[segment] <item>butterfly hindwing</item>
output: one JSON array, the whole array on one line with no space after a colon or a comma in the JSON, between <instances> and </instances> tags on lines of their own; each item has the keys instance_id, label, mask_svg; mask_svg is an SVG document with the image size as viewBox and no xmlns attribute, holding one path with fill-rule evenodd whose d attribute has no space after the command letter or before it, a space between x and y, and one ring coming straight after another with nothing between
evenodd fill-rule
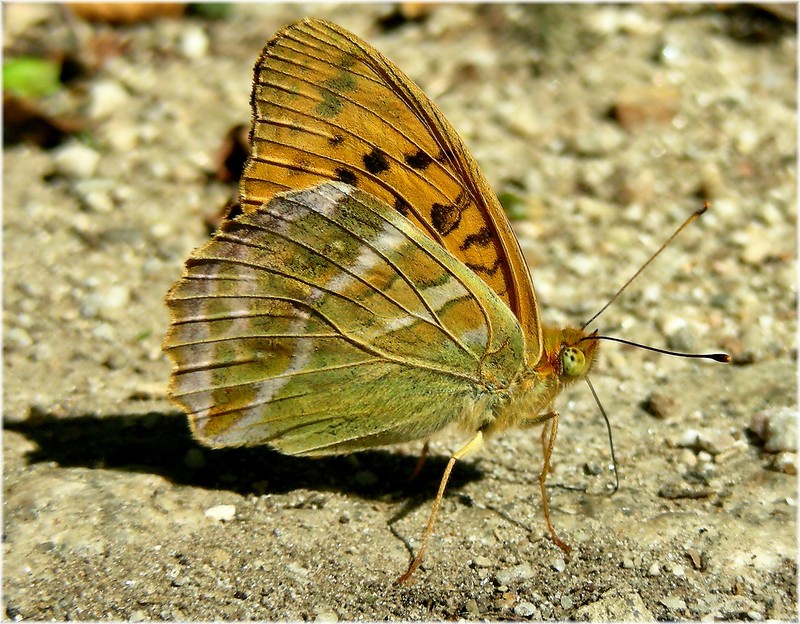
<instances>
[{"instance_id":1,"label":"butterfly hindwing","mask_svg":"<svg viewBox=\"0 0 800 624\"><path fill-rule=\"evenodd\" d=\"M490 383L493 389L509 385L522 366L524 339L513 313L478 277L383 202L346 184L334 182L279 195L258 209L225 223L214 239L192 254L183 277L167 295L173 321L164 346L176 364L170 394L188 411L195 435L210 446L232 446L268 443L285 452L300 454L335 453L425 437L463 416Z\"/></svg>"},{"instance_id":2,"label":"butterfly hindwing","mask_svg":"<svg viewBox=\"0 0 800 624\"><path fill-rule=\"evenodd\" d=\"M393 207L465 264L498 294L516 315L525 332L528 360L535 362L541 351L541 334L534 292L521 251L499 202L461 139L436 107L413 82L376 49L341 27L319 20L305 19L282 30L265 48L256 66L252 102L254 120L251 153L241 182L240 201L244 211L255 210L279 192L308 188L331 179L341 181L367 192Z\"/></svg>"}]
</instances>

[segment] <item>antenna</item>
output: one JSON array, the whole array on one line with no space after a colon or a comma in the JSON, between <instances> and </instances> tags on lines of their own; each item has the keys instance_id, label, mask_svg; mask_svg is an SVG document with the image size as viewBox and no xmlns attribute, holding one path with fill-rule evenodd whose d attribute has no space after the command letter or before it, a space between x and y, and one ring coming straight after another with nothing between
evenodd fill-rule
<instances>
[{"instance_id":1,"label":"antenna","mask_svg":"<svg viewBox=\"0 0 800 624\"><path fill-rule=\"evenodd\" d=\"M611 298L607 303L586 322L581 326L582 330L599 317L643 271L688 225L703 214L710 206L709 202L705 202L703 207L696 211L685 220L668 239L635 273ZM730 355L723 353L700 354L679 352L650 346L624 339L610 336L599 335L595 332L582 338L581 341L590 340L606 340L640 348L649 351L678 357L698 359L706 359L726 363L731 361ZM585 380L606 424L615 479L615 483L611 494L617 492L619 487L619 476L610 423L606 413L593 386L587 376Z\"/></svg>"},{"instance_id":2,"label":"antenna","mask_svg":"<svg viewBox=\"0 0 800 624\"><path fill-rule=\"evenodd\" d=\"M662 354L686 358L703 359L707 359L728 364L731 360L731 356L726 353L698 354L674 351L655 347L616 337L593 334L581 338L581 340L606 340L620 343L650 351Z\"/></svg>"},{"instance_id":3,"label":"antenna","mask_svg":"<svg viewBox=\"0 0 800 624\"><path fill-rule=\"evenodd\" d=\"M610 422L605 411L593 386L588 377L584 378L588 385L596 403L601 413L606 425L614 473L615 479L615 484L611 493L612 495L618 491L619 487L619 476L618 467L614 450L613 439Z\"/></svg>"},{"instance_id":4,"label":"antenna","mask_svg":"<svg viewBox=\"0 0 800 624\"><path fill-rule=\"evenodd\" d=\"M610 299L607 303L600 308L592 317L580 327L584 329L601 315L620 295L644 270L688 225L699 217L710 208L710 203L706 201L701 209L697 210L684 221L661 247L637 270L633 276L624 283Z\"/></svg>"}]
</instances>

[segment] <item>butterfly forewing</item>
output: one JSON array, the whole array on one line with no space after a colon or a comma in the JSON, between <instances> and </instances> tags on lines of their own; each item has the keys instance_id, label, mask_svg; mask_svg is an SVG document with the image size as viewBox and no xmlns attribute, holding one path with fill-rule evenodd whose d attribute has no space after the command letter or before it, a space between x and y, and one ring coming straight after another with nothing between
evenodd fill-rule
<instances>
[{"instance_id":1,"label":"butterfly forewing","mask_svg":"<svg viewBox=\"0 0 800 624\"><path fill-rule=\"evenodd\" d=\"M252 102L254 121L251 152L241 183L240 200L244 211L254 210L282 191L308 188L331 179L355 186L386 202L460 260L494 290L516 315L525 333L528 359L536 361L540 355L541 332L534 293L521 252L497 199L460 138L429 99L407 77L379 52L341 27L317 20L303 20L284 29L266 46L256 66Z\"/></svg>"},{"instance_id":2,"label":"butterfly forewing","mask_svg":"<svg viewBox=\"0 0 800 624\"><path fill-rule=\"evenodd\" d=\"M167 296L173 322L164 346L176 364L170 393L188 412L197 437L213 447L268 443L285 452L311 454L335 453L425 437L460 418L487 388L508 387L522 366L525 342L516 319L496 295L470 271L384 203L343 183L327 183L307 190L281 194L258 209L226 223L210 242L192 254L184 275Z\"/></svg>"}]
</instances>

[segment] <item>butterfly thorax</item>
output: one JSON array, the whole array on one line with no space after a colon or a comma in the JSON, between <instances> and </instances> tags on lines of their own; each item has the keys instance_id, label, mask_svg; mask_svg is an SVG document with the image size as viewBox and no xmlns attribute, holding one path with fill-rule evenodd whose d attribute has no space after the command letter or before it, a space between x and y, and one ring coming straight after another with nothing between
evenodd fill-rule
<instances>
[{"instance_id":1,"label":"butterfly thorax","mask_svg":"<svg viewBox=\"0 0 800 624\"><path fill-rule=\"evenodd\" d=\"M494 419L484 432L489 435L511 428L523 427L543 421L540 416L552 409L553 402L560 391L566 386L588 375L596 358L598 345L597 340L587 339L591 335L581 329L568 327L562 329L554 327L543 326L543 347L541 356L535 365L520 372L515 382L507 389L506 400L496 408Z\"/></svg>"}]
</instances>

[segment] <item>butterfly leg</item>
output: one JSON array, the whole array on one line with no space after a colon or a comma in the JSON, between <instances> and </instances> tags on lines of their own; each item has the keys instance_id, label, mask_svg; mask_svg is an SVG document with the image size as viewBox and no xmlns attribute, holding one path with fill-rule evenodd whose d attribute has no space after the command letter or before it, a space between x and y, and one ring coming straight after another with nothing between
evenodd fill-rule
<instances>
[{"instance_id":1,"label":"butterfly leg","mask_svg":"<svg viewBox=\"0 0 800 624\"><path fill-rule=\"evenodd\" d=\"M413 471L408 480L413 481L420 474L425 463L428 455L429 447L429 441L426 440L422 449L417 463Z\"/></svg>"},{"instance_id":2,"label":"butterfly leg","mask_svg":"<svg viewBox=\"0 0 800 624\"><path fill-rule=\"evenodd\" d=\"M557 435L559 414L555 409L545 413L523 421L520 425L521 428L530 427L544 423L541 434L541 440L543 451L543 465L539 477L539 481L544 514L547 526L553 540L567 555L572 549L558 537L552 524L549 511L549 506L545 483L547 476L551 470L550 459Z\"/></svg>"},{"instance_id":3,"label":"butterfly leg","mask_svg":"<svg viewBox=\"0 0 800 624\"><path fill-rule=\"evenodd\" d=\"M559 414L555 411L551 411L545 415L548 419L542 430L541 438L542 442L544 459L542 469L539 476L539 481L545 519L550 533L553 540L560 549L569 555L571 548L558 537L552 524L549 511L549 506L545 483L547 476L550 471L550 460L556 439L558 427Z\"/></svg>"},{"instance_id":4,"label":"butterfly leg","mask_svg":"<svg viewBox=\"0 0 800 624\"><path fill-rule=\"evenodd\" d=\"M433 530L436 518L451 471L456 462L468 454L477 450L482 446L483 440L483 435L482 431L478 431L465 445L451 456L441 480L437 494L434 501L430 517L422 538L421 544L417 554L406 572L395 580L396 583L402 583L406 582L421 563L425 553L428 540Z\"/></svg>"}]
</instances>

